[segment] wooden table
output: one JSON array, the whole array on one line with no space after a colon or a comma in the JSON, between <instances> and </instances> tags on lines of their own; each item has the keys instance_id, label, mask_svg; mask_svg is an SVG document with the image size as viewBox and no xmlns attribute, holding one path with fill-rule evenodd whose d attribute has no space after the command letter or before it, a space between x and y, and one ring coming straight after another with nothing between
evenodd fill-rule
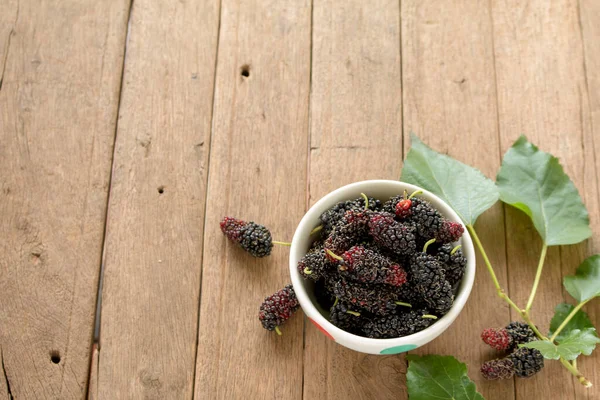
<instances>
[{"instance_id":1,"label":"wooden table","mask_svg":"<svg viewBox=\"0 0 600 400\"><path fill-rule=\"evenodd\" d=\"M493 179L503 153L521 133L559 157L590 209L595 238L576 247L551 248L533 318L546 327L556 303L568 298L560 282L586 256L600 250L600 200L600 3L596 0L469 1L199 0L161 1L137 0L69 0L63 1L3 0L0 9L0 334L0 398L183 399L406 399L404 356L366 356L337 346L299 315L288 323L281 338L262 329L256 318L261 299L289 281L286 248L276 248L269 258L255 260L226 242L217 225L223 215L232 215L265 223L279 240L289 240L305 210L325 193L350 182L372 178L398 179L412 130L432 147L480 169ZM544 372L529 380L484 382L478 373L480 363L494 356L478 339L482 328L507 324L512 312L496 298L487 272L480 267L471 299L455 324L444 335L417 352L451 354L467 363L471 376L487 399L599 399L600 389L585 390L556 362L548 362ZM504 287L522 305L530 290L541 242L521 212L498 204L479 219L477 226ZM600 386L599 352L578 364L590 380ZM596 327L600 324L600 301L585 307Z\"/></svg>"}]
</instances>

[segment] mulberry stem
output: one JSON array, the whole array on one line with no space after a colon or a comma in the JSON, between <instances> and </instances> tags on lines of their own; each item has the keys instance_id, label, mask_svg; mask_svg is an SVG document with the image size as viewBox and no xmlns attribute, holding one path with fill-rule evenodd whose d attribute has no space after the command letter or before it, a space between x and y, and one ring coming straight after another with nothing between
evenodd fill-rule
<instances>
[{"instance_id":1,"label":"mulberry stem","mask_svg":"<svg viewBox=\"0 0 600 400\"><path fill-rule=\"evenodd\" d=\"M321 231L323 229L323 225L320 225L316 227L310 232L310 235L312 235L316 233Z\"/></svg>"},{"instance_id":2,"label":"mulberry stem","mask_svg":"<svg viewBox=\"0 0 600 400\"><path fill-rule=\"evenodd\" d=\"M408 303L404 302L396 301L395 304L398 305L407 307L412 308L412 305Z\"/></svg>"},{"instance_id":3,"label":"mulberry stem","mask_svg":"<svg viewBox=\"0 0 600 400\"><path fill-rule=\"evenodd\" d=\"M410 199L417 195L421 194L424 192L421 190L417 190L411 194L408 199Z\"/></svg>"},{"instance_id":4,"label":"mulberry stem","mask_svg":"<svg viewBox=\"0 0 600 400\"><path fill-rule=\"evenodd\" d=\"M525 310L527 312L531 309L536 293L538 287L542 272L548 246L545 242L541 252L540 259L538 265L534 282L532 288Z\"/></svg>"},{"instance_id":5,"label":"mulberry stem","mask_svg":"<svg viewBox=\"0 0 600 400\"><path fill-rule=\"evenodd\" d=\"M560 361L567 370L574 376L578 379L578 380L584 387L589 388L592 386L592 383L588 380L579 372L577 368L563 358L561 356Z\"/></svg>"},{"instance_id":6,"label":"mulberry stem","mask_svg":"<svg viewBox=\"0 0 600 400\"><path fill-rule=\"evenodd\" d=\"M345 312L347 313L358 317L358 316L362 315L358 312L356 312L354 311L349 310Z\"/></svg>"},{"instance_id":7,"label":"mulberry stem","mask_svg":"<svg viewBox=\"0 0 600 400\"><path fill-rule=\"evenodd\" d=\"M303 274L310 275L312 274L312 271L307 267L305 267L303 271L305 273Z\"/></svg>"},{"instance_id":8,"label":"mulberry stem","mask_svg":"<svg viewBox=\"0 0 600 400\"><path fill-rule=\"evenodd\" d=\"M426 242L423 248L423 253L426 253L429 246L430 245L436 241L436 239L434 238Z\"/></svg>"},{"instance_id":9,"label":"mulberry stem","mask_svg":"<svg viewBox=\"0 0 600 400\"><path fill-rule=\"evenodd\" d=\"M280 337L282 334L282 333L278 326L275 326L275 331Z\"/></svg>"},{"instance_id":10,"label":"mulberry stem","mask_svg":"<svg viewBox=\"0 0 600 400\"><path fill-rule=\"evenodd\" d=\"M501 298L517 311L538 337L539 339L548 341L549 339L542 334L530 318L528 310L521 310L504 292L500 285L493 268L479 239L472 224L465 225L466 226L482 256L495 287L498 295ZM581 384L587 388L591 387L592 383L588 380L578 371L576 367L561 357L560 361L567 370L578 379ZM546 244L544 245L543 252L545 253ZM577 311L572 310L573 316ZM565 325L569 322L562 321ZM569 316L572 318L571 314L566 318L570 319ZM558 328L556 332L561 332ZM541 264L543 264L543 260L541 260ZM538 272L541 276L541 271Z\"/></svg>"},{"instance_id":11,"label":"mulberry stem","mask_svg":"<svg viewBox=\"0 0 600 400\"><path fill-rule=\"evenodd\" d=\"M330 250L328 249L326 249L327 254L328 254L333 258L340 261L344 259L343 258L337 255Z\"/></svg>"},{"instance_id":12,"label":"mulberry stem","mask_svg":"<svg viewBox=\"0 0 600 400\"><path fill-rule=\"evenodd\" d=\"M501 293L504 293L500 285L493 268L481 243L472 224L466 225L467 229L473 238L482 256L493 281L495 287L500 297L502 297ZM520 310L517 306L517 309L520 313Z\"/></svg>"},{"instance_id":13,"label":"mulberry stem","mask_svg":"<svg viewBox=\"0 0 600 400\"><path fill-rule=\"evenodd\" d=\"M422 318L430 319L434 319L434 320L438 319L438 317L434 315L427 314L423 314L425 315L422 315Z\"/></svg>"},{"instance_id":14,"label":"mulberry stem","mask_svg":"<svg viewBox=\"0 0 600 400\"><path fill-rule=\"evenodd\" d=\"M551 342L555 342L554 341L558 335L564 328L573 317L589 300L585 300L587 301L580 302L569 314L559 326L553 334L551 338L550 339Z\"/></svg>"},{"instance_id":15,"label":"mulberry stem","mask_svg":"<svg viewBox=\"0 0 600 400\"><path fill-rule=\"evenodd\" d=\"M542 340L548 341L549 339L538 330L536 326L530 318L529 313L525 310L521 310L520 312L523 319L530 327L534 332L539 339Z\"/></svg>"},{"instance_id":16,"label":"mulberry stem","mask_svg":"<svg viewBox=\"0 0 600 400\"><path fill-rule=\"evenodd\" d=\"M361 193L360 193L363 198L364 198L365 202L365 210L368 210L369 205L369 201L367 196L365 195L367 194Z\"/></svg>"},{"instance_id":17,"label":"mulberry stem","mask_svg":"<svg viewBox=\"0 0 600 400\"><path fill-rule=\"evenodd\" d=\"M273 241L271 242L274 244L286 246L291 246L291 243L289 242Z\"/></svg>"},{"instance_id":18,"label":"mulberry stem","mask_svg":"<svg viewBox=\"0 0 600 400\"><path fill-rule=\"evenodd\" d=\"M450 255L454 255L462 246L463 245L458 245L452 249L450 253Z\"/></svg>"}]
</instances>

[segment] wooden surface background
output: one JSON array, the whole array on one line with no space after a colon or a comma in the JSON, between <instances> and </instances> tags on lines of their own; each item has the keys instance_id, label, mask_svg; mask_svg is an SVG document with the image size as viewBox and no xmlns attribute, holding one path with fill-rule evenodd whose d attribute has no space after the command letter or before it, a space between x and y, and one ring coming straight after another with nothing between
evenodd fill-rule
<instances>
[{"instance_id":1,"label":"wooden surface background","mask_svg":"<svg viewBox=\"0 0 600 400\"><path fill-rule=\"evenodd\" d=\"M232 215L265 223L278 240L289 240L305 210L323 195L344 184L369 178L398 179L412 131L434 148L474 166L493 179L505 151L521 133L559 158L581 193L590 212L594 238L579 246L551 248L534 310L534 320L546 327L557 302L569 299L560 282L588 255L600 251L600 10L598 0L517 1L327 0L184 0L177 2L138 0L68 0L64 1L2 0L0 10L0 398L107 399L407 399L404 357L363 355L334 344L299 315L287 324L282 338L261 329L256 316L261 299L288 282L287 248L275 248L270 258L253 259L223 239L217 224L222 215ZM480 268L471 298L455 324L442 336L416 352L452 354L468 364L470 374L486 399L600 399L600 355L584 357L578 365L596 387L585 391L557 362L548 362L544 372L528 380L485 382L478 373L479 365L494 355L478 339L482 328L507 324L512 312L497 299L485 270ZM478 219L477 228L504 287L518 303L524 303L529 292L541 244L533 227L519 211L498 204ZM599 301L585 306L593 322L600 325Z\"/></svg>"}]
</instances>

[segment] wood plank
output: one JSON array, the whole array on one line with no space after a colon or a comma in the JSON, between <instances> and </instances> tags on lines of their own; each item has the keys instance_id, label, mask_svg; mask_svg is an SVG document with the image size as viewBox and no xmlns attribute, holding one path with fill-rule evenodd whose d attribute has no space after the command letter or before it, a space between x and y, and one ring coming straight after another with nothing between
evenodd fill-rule
<instances>
[{"instance_id":1,"label":"wood plank","mask_svg":"<svg viewBox=\"0 0 600 400\"><path fill-rule=\"evenodd\" d=\"M88 393L87 400L98 400L98 372L99 352L97 343L94 343L92 350L91 360L90 367L90 373L88 387Z\"/></svg>"},{"instance_id":2,"label":"wood plank","mask_svg":"<svg viewBox=\"0 0 600 400\"><path fill-rule=\"evenodd\" d=\"M155 2L139 0L133 3L127 47L107 225L98 380L98 396L102 399L127 398L190 398L192 394L196 341L203 228L214 75L220 3L216 0L177 2Z\"/></svg>"},{"instance_id":3,"label":"wood plank","mask_svg":"<svg viewBox=\"0 0 600 400\"><path fill-rule=\"evenodd\" d=\"M495 2L493 6L494 32L499 104L501 143L504 152L522 132L544 150L559 157L563 166L578 188L594 218L598 218L598 192L592 143L593 132L589 127L590 114L585 79L584 60L577 1L573 0L523 2L507 0ZM511 297L520 305L525 306L533 281L541 247L541 242L538 235L523 213L507 206L507 244L508 264L514 266L510 271ZM531 315L542 331L546 331L555 305L564 299L574 301L562 291L562 277L573 272L579 263L596 244L550 248L543 276ZM563 399L586 396L585 389L571 379L568 373L559 363L548 361L542 373L529 380L517 380L517 399L527 399L533 396ZM582 369L590 365L586 359L581 365ZM594 229L598 233L598 222L594 221Z\"/></svg>"},{"instance_id":4,"label":"wood plank","mask_svg":"<svg viewBox=\"0 0 600 400\"><path fill-rule=\"evenodd\" d=\"M400 13L398 1L378 0L373 2L321 0L314 2L313 19L313 48L311 110L311 137L309 195L311 204L334 189L352 182L368 179L399 179L402 156L402 125L400 51ZM329 340L311 324L307 323L305 329L304 398L309 399L396 399L406 397L405 376L406 367L403 357L366 355L349 350Z\"/></svg>"},{"instance_id":5,"label":"wood plank","mask_svg":"<svg viewBox=\"0 0 600 400\"><path fill-rule=\"evenodd\" d=\"M600 253L600 159L598 155L600 151L600 24L600 3L596 1L583 0L579 1L579 20L583 42L585 85L581 91L582 110L583 138L583 149L586 161L583 173L579 173L579 186L582 190L582 195L590 213L591 224L594 235L588 243L586 251L573 255L573 261L562 261L574 269L577 261L588 255ZM577 399L593 399L600 384L600 352L596 351L589 357L582 357L578 363L578 367L595 385L596 390L590 390L583 392L577 389L576 394ZM597 328L600 324L600 301L596 300L585 305L585 310ZM572 254L562 253L563 260Z\"/></svg>"},{"instance_id":6,"label":"wood plank","mask_svg":"<svg viewBox=\"0 0 600 400\"><path fill-rule=\"evenodd\" d=\"M82 398L85 394L88 376L109 179L117 113L128 5L126 0L103 1L71 0L58 2L18 1L3 1L0 16L0 67L2 84L0 90L0 233L0 305L0 334L5 376L9 381L12 395L16 398Z\"/></svg>"},{"instance_id":7,"label":"wood plank","mask_svg":"<svg viewBox=\"0 0 600 400\"><path fill-rule=\"evenodd\" d=\"M5 366L4 365L4 361L2 352L0 347L0 365L2 368L2 377L0 377L0 398L2 399L11 400L10 396L11 398L12 393L9 387L9 378L6 372Z\"/></svg>"},{"instance_id":8,"label":"wood plank","mask_svg":"<svg viewBox=\"0 0 600 400\"><path fill-rule=\"evenodd\" d=\"M409 132L414 131L426 143L436 149L481 170L485 175L493 179L500 164L492 30L488 4L465 1L442 4L437 2L403 1L402 6L402 40L405 150L409 148ZM494 295L495 290L482 259L478 253L476 281L469 300L459 317L446 333L416 352L420 354L451 354L467 364L470 376L486 399L507 399L515 397L513 382L500 383L485 381L478 369L484 361L498 356L480 341L480 333L484 328L505 326L509 320L509 312L499 298ZM503 287L507 290L504 220L503 208L499 204L477 219L476 228Z\"/></svg>"},{"instance_id":9,"label":"wood plank","mask_svg":"<svg viewBox=\"0 0 600 400\"><path fill-rule=\"evenodd\" d=\"M224 0L222 4L212 143L206 218L200 318L196 372L195 397L201 399L264 399L275 398L298 399L302 398L302 314L296 316L283 327L283 337L262 329L257 317L259 306L264 298L289 283L288 249L276 247L268 258L255 259L225 239L219 228L219 220L226 214L264 224L272 231L275 240L289 241L304 210L306 187L309 82L310 78L310 1L285 2L256 0L244 2Z\"/></svg>"}]
</instances>

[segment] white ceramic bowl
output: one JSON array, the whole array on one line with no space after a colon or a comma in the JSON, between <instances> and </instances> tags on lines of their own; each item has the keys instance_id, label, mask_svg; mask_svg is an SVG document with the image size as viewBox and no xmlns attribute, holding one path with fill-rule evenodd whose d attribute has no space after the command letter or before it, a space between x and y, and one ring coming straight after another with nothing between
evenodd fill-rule
<instances>
[{"instance_id":1,"label":"white ceramic bowl","mask_svg":"<svg viewBox=\"0 0 600 400\"><path fill-rule=\"evenodd\" d=\"M449 312L429 327L417 333L399 338L385 339L374 339L358 336L339 329L327 319L328 311L322 309L316 301L314 293L314 282L304 279L297 270L297 263L307 252L314 238L309 233L320 224L319 217L322 213L340 201L355 199L360 197L360 193L384 201L405 191L412 193L417 190L422 190L423 194L419 195L430 202L440 213L450 220L462 223L457 214L443 201L432 193L413 185L397 181L385 180L370 180L355 183L339 188L322 198L309 209L299 224L293 237L290 254L290 268L291 280L301 306L305 314L317 328L334 341L346 347L360 352L374 354L396 354L415 349L433 340L450 326L462 310L470 294L475 279L475 254L471 238L466 229L459 243L467 260L467 266L452 307Z\"/></svg>"}]
</instances>

